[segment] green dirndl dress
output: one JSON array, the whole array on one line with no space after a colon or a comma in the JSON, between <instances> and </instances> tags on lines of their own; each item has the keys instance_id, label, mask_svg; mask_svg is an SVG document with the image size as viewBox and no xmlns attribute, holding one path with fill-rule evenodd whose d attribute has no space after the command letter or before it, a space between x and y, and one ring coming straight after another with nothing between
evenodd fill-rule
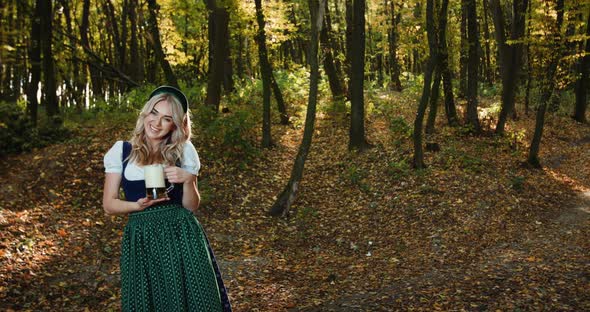
<instances>
[{"instance_id":1,"label":"green dirndl dress","mask_svg":"<svg viewBox=\"0 0 590 312\"><path fill-rule=\"evenodd\" d=\"M231 306L214 256L207 238L200 224L193 214L181 205L182 187L175 187L169 195L171 200L157 206L149 207L143 211L131 213L124 230L120 263L122 294L122 311L231 311ZM145 196L145 181L128 181L122 173L122 184L127 200L136 200ZM130 146L125 146L124 144L124 160ZM127 164L123 163L123 173Z\"/></svg>"}]
</instances>

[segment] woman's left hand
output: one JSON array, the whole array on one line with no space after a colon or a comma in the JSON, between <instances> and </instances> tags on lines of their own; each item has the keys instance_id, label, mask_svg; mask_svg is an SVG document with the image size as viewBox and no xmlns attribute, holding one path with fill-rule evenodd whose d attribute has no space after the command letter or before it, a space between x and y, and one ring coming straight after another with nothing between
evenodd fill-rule
<instances>
[{"instance_id":1,"label":"woman's left hand","mask_svg":"<svg viewBox=\"0 0 590 312\"><path fill-rule=\"evenodd\" d=\"M195 180L195 176L189 172L179 167L175 166L168 166L164 168L164 172L167 180L171 183L185 183L190 182Z\"/></svg>"}]
</instances>

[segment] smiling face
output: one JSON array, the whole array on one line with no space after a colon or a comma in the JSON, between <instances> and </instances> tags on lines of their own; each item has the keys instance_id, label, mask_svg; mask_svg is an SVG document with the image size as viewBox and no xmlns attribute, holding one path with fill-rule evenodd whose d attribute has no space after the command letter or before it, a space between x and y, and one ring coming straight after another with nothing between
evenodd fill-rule
<instances>
[{"instance_id":1,"label":"smiling face","mask_svg":"<svg viewBox=\"0 0 590 312\"><path fill-rule=\"evenodd\" d=\"M155 104L144 120L144 129L146 137L151 146L155 147L162 141L167 138L170 133L176 128L173 120L171 104L168 101L164 100Z\"/></svg>"}]
</instances>

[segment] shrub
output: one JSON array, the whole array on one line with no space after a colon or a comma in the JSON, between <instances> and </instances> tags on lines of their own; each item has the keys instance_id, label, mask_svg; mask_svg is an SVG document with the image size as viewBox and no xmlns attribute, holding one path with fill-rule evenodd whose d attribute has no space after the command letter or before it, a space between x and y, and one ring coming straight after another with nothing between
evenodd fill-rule
<instances>
[{"instance_id":1,"label":"shrub","mask_svg":"<svg viewBox=\"0 0 590 312\"><path fill-rule=\"evenodd\" d=\"M0 155L4 155L12 153L18 153L30 150L37 147L42 147L65 139L69 137L69 131L63 125L62 116L55 116L50 119L46 117L42 110L38 111L41 117L36 128L26 114L23 108L15 103L4 102L0 102Z\"/></svg>"}]
</instances>

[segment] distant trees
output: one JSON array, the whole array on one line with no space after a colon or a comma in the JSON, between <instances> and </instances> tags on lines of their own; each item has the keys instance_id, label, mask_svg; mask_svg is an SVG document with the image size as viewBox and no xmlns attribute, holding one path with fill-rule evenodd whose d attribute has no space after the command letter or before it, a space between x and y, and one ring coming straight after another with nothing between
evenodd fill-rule
<instances>
[{"instance_id":1,"label":"distant trees","mask_svg":"<svg viewBox=\"0 0 590 312\"><path fill-rule=\"evenodd\" d=\"M255 101L261 94L260 106L236 105L242 109L255 109L261 132L261 146L272 146L270 127L277 118L281 124L289 124L287 108L293 101L289 88L281 85L290 74L307 66L312 57L308 49L311 27L307 11L309 4L305 0L247 2L232 0L175 1L169 0L53 0L9 0L0 4L0 47L0 100L14 102L26 94L26 114L34 124L41 114L58 117L63 112L83 112L88 106L117 105L121 94L144 84L172 84L187 89L193 98L212 110L211 118L224 118L216 112L232 113L239 108L221 107L225 95L231 106L235 94L245 91L244 85L261 82L251 95ZM349 148L361 151L369 147L366 109L373 109L366 93L370 87L371 95L393 91L413 92L416 88L405 88L425 81L414 121L415 167L423 166L422 136L425 129L427 140L436 138L437 120L443 101L447 124L455 126L462 124L472 135L491 130L500 135L507 131L510 117L515 115L523 101L525 111L542 111L548 71L557 50L548 46L555 38L550 34L559 33L565 44L555 66L554 88L561 96L546 108L549 114L562 114L565 107L577 121L587 123L590 19L590 0L569 3L564 1L464 0L453 2L446 0L329 0L321 3L322 26L318 28L319 82L323 79L348 124ZM480 120L480 91L493 92L501 93L501 108L487 120ZM562 29L555 29L557 17L562 19ZM39 88L42 100L37 102Z\"/></svg>"},{"instance_id":2,"label":"distant trees","mask_svg":"<svg viewBox=\"0 0 590 312\"><path fill-rule=\"evenodd\" d=\"M319 37L323 22L323 18L324 0L308 0L309 6L311 25L311 31L309 45L310 78L309 87L309 96L303 138L298 150L291 173L289 181L272 206L269 212L272 216L284 215L288 212L296 197L302 177L304 167L310 148L315 125L317 99L318 93L319 67L318 55Z\"/></svg>"}]
</instances>

